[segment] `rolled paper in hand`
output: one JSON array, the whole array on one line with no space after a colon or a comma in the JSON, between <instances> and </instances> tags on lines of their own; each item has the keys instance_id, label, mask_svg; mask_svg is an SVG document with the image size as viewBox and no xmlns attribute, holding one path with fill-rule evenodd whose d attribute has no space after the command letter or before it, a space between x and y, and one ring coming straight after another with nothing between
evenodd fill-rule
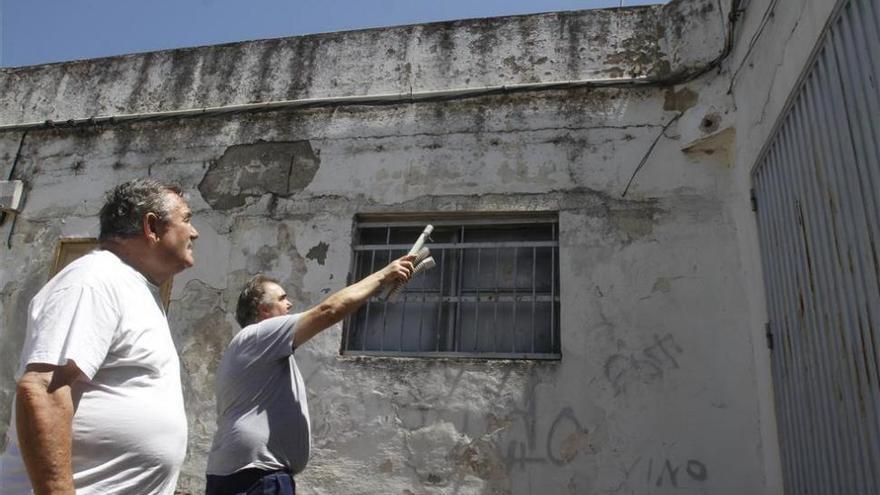
<instances>
[{"instance_id":1,"label":"rolled paper in hand","mask_svg":"<svg viewBox=\"0 0 880 495\"><path fill-rule=\"evenodd\" d=\"M429 224L425 228L416 241L408 253L408 255L415 255L416 257L413 261L414 270L412 275L416 275L417 271L418 265L431 255L427 247L422 247L433 230L433 226ZM405 283L401 282L387 287L380 297L384 300L389 300L393 292L400 292ZM428 269L432 267L436 264L432 259L431 265L422 269Z\"/></svg>"},{"instance_id":2,"label":"rolled paper in hand","mask_svg":"<svg viewBox=\"0 0 880 495\"><path fill-rule=\"evenodd\" d=\"M412 275L413 277L423 271L433 268L436 264L435 260L429 256L420 261L414 268ZM390 292L387 299L390 302L396 302L397 298L404 288L405 284L401 283L396 285ZM423 248L424 251L427 251L427 248Z\"/></svg>"}]
</instances>

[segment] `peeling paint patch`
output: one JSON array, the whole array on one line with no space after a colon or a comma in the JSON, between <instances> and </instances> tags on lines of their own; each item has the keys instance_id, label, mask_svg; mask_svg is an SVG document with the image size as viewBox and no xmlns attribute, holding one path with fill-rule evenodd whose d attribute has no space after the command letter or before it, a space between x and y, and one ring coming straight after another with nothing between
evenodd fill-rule
<instances>
[{"instance_id":1,"label":"peeling paint patch","mask_svg":"<svg viewBox=\"0 0 880 495\"><path fill-rule=\"evenodd\" d=\"M408 464L415 472L423 484L438 486L446 486L454 476L454 467L448 462L450 454L463 439L462 436L451 423L442 422L406 434L406 444L408 451Z\"/></svg>"},{"instance_id":2,"label":"peeling paint patch","mask_svg":"<svg viewBox=\"0 0 880 495\"><path fill-rule=\"evenodd\" d=\"M659 277L655 282L652 288L652 293L657 292L668 293L671 289L671 283L669 278L663 277Z\"/></svg>"},{"instance_id":3,"label":"peeling paint patch","mask_svg":"<svg viewBox=\"0 0 880 495\"><path fill-rule=\"evenodd\" d=\"M496 444L485 438L481 438L462 446L457 451L455 457L457 465L481 479L499 482L507 478L507 471L503 457Z\"/></svg>"},{"instance_id":4,"label":"peeling paint patch","mask_svg":"<svg viewBox=\"0 0 880 495\"><path fill-rule=\"evenodd\" d=\"M256 253L248 257L246 264L247 270L251 273L262 273L272 271L273 267L277 264L279 256L279 249L272 246L261 246Z\"/></svg>"},{"instance_id":5,"label":"peeling paint patch","mask_svg":"<svg viewBox=\"0 0 880 495\"><path fill-rule=\"evenodd\" d=\"M321 242L319 244L311 248L306 255L306 258L314 260L320 265L324 265L326 259L327 253L329 246L327 243Z\"/></svg>"},{"instance_id":6,"label":"peeling paint patch","mask_svg":"<svg viewBox=\"0 0 880 495\"><path fill-rule=\"evenodd\" d=\"M568 435L562 443L559 450L559 457L566 462L570 462L577 456L579 452L587 447L587 432L583 430L579 430Z\"/></svg>"},{"instance_id":7,"label":"peeling paint patch","mask_svg":"<svg viewBox=\"0 0 880 495\"><path fill-rule=\"evenodd\" d=\"M669 89L665 92L663 109L667 111L684 111L696 105L700 96L690 89L685 87L678 91L673 89Z\"/></svg>"},{"instance_id":8,"label":"peeling paint patch","mask_svg":"<svg viewBox=\"0 0 880 495\"><path fill-rule=\"evenodd\" d=\"M658 277L652 287L651 293L669 293L672 289L672 283L677 280L686 278L682 276L675 276L673 277Z\"/></svg>"},{"instance_id":9,"label":"peeling paint patch","mask_svg":"<svg viewBox=\"0 0 880 495\"><path fill-rule=\"evenodd\" d=\"M205 200L214 208L220 210L228 210L245 205L247 197L257 197L268 193L284 197L289 197L306 188L312 181L320 165L318 154L313 150L309 141L295 141L291 142L261 142L230 146L219 159L211 162L198 188Z\"/></svg>"},{"instance_id":10,"label":"peeling paint patch","mask_svg":"<svg viewBox=\"0 0 880 495\"><path fill-rule=\"evenodd\" d=\"M654 227L657 221L656 216L658 212L653 208L612 211L611 220L614 229L622 240L624 244L629 244L637 240L650 236L653 232Z\"/></svg>"}]
</instances>

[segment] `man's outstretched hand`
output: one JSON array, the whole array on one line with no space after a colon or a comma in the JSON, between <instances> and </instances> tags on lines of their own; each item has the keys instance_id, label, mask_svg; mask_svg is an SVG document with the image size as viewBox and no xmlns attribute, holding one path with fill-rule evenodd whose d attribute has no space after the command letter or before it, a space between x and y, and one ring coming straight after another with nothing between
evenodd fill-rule
<instances>
[{"instance_id":1,"label":"man's outstretched hand","mask_svg":"<svg viewBox=\"0 0 880 495\"><path fill-rule=\"evenodd\" d=\"M414 266L412 265L417 255L405 255L392 262L380 271L382 284L389 285L408 282L412 276Z\"/></svg>"}]
</instances>

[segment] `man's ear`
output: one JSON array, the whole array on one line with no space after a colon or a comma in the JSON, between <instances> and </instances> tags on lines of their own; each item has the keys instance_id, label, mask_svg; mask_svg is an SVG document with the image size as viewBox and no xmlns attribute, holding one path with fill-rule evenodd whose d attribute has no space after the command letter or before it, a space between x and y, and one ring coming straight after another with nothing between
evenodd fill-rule
<instances>
[{"instance_id":1,"label":"man's ear","mask_svg":"<svg viewBox=\"0 0 880 495\"><path fill-rule=\"evenodd\" d=\"M154 242L158 242L160 237L160 233L161 222L158 216L154 212L149 212L142 217L142 227L143 233L147 239Z\"/></svg>"},{"instance_id":2,"label":"man's ear","mask_svg":"<svg viewBox=\"0 0 880 495\"><path fill-rule=\"evenodd\" d=\"M268 311L265 305L261 303L257 305L257 315L261 321L262 320L265 319Z\"/></svg>"}]
</instances>

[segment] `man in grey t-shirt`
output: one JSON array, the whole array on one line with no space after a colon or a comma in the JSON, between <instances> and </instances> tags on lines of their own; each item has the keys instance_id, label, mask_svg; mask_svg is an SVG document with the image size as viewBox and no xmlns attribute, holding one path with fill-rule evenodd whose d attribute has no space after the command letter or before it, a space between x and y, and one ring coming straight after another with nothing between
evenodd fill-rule
<instances>
[{"instance_id":1,"label":"man in grey t-shirt","mask_svg":"<svg viewBox=\"0 0 880 495\"><path fill-rule=\"evenodd\" d=\"M404 256L362 280L335 293L313 308L298 314L288 315L292 305L283 289L276 280L260 275L253 277L240 294L236 311L236 319L243 328L232 340L223 355L216 375L216 392L218 424L209 456L207 471L207 495L268 494L294 494L293 476L303 470L308 460L310 448L310 426L305 387L293 355L297 348L323 330L340 321L359 307L383 285L408 281L411 276L413 256Z\"/></svg>"}]
</instances>

